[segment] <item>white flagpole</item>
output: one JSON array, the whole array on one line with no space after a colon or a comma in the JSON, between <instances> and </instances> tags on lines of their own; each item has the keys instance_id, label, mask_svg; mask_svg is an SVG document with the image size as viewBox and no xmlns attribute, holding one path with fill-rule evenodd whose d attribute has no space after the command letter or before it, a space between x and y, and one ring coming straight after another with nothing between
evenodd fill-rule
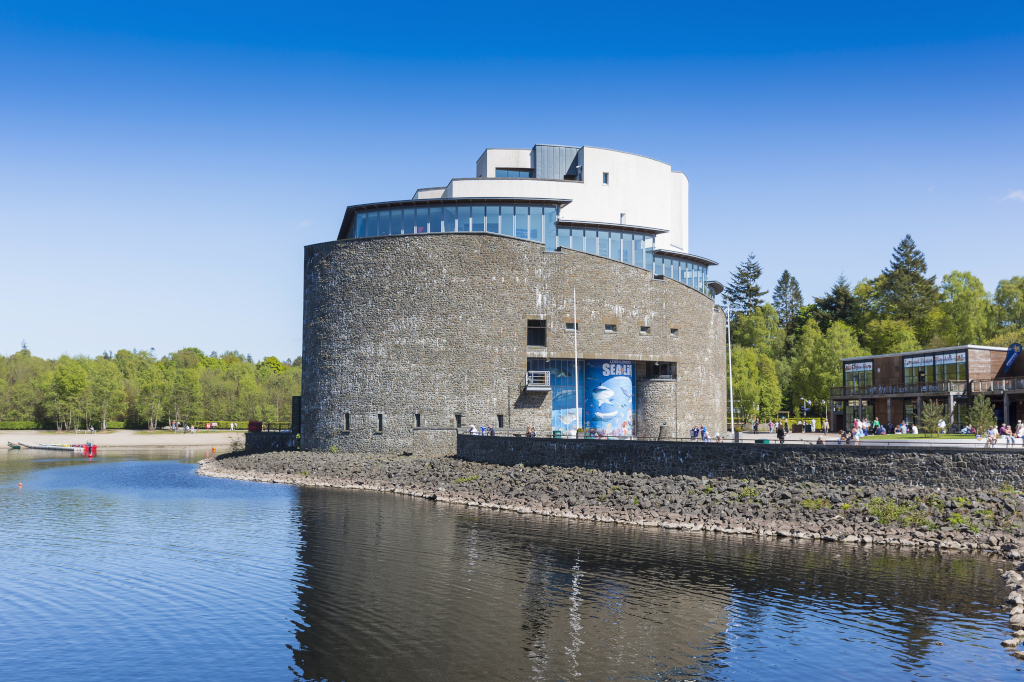
<instances>
[{"instance_id":1,"label":"white flagpole","mask_svg":"<svg viewBox=\"0 0 1024 682\"><path fill-rule=\"evenodd\" d=\"M578 349L578 325L576 303L576 291L574 287L573 297L574 307L574 366L575 388L575 413L577 424L577 432L582 425L580 417L579 404Z\"/></svg>"}]
</instances>

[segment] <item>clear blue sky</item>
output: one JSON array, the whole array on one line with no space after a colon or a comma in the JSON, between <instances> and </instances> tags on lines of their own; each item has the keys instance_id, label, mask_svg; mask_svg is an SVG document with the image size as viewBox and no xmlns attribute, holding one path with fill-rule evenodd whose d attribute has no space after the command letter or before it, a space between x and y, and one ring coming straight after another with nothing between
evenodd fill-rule
<instances>
[{"instance_id":1,"label":"clear blue sky","mask_svg":"<svg viewBox=\"0 0 1024 682\"><path fill-rule=\"evenodd\" d=\"M600 146L644 154L669 163L690 177L690 250L721 262L712 274L722 282L750 250L758 254L769 290L785 267L798 278L806 298L823 293L841 272L854 281L877 274L904 233L913 234L935 274L969 268L992 290L1000 279L1024 273L1020 248L1024 229L1024 2L593 3L346 4L165 2L83 3L5 1L0 12L0 353L11 354L24 341L43 356L153 347L159 356L185 346L291 358L301 352L302 246L335 238L346 205L411 196L414 189L472 174L482 149L550 143Z\"/></svg>"}]
</instances>

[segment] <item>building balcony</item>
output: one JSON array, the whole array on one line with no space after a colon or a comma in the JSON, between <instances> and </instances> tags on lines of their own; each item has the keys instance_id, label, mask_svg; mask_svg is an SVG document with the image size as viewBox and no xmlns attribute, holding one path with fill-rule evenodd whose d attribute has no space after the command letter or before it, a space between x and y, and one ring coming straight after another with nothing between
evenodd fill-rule
<instances>
[{"instance_id":1,"label":"building balcony","mask_svg":"<svg viewBox=\"0 0 1024 682\"><path fill-rule=\"evenodd\" d=\"M525 391L551 391L550 371L528 371L526 374L526 382Z\"/></svg>"},{"instance_id":2,"label":"building balcony","mask_svg":"<svg viewBox=\"0 0 1024 682\"><path fill-rule=\"evenodd\" d=\"M850 398L901 397L907 397L943 395L961 395L967 392L967 381L945 381L943 382L935 382L862 386L845 386L831 387L830 394L832 399Z\"/></svg>"},{"instance_id":3,"label":"building balcony","mask_svg":"<svg viewBox=\"0 0 1024 682\"><path fill-rule=\"evenodd\" d=\"M1024 377L1012 377L1008 378L991 380L977 380L971 381L971 393L997 393L1024 392Z\"/></svg>"}]
</instances>

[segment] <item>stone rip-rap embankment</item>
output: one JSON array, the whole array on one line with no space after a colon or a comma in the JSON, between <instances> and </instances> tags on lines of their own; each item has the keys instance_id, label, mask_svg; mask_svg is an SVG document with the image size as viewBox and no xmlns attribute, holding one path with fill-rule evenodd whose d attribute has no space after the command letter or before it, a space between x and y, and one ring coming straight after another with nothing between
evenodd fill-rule
<instances>
[{"instance_id":1,"label":"stone rip-rap embankment","mask_svg":"<svg viewBox=\"0 0 1024 682\"><path fill-rule=\"evenodd\" d=\"M633 474L578 468L505 466L470 462L451 457L363 455L289 451L257 454L228 454L201 461L199 474L252 481L383 491L458 504L570 518L689 530L867 544L872 543L948 550L997 552L1009 560L1020 560L1024 551L1024 496L1013 490L950 490L892 484L868 486L814 484L782 481ZM1024 660L1024 652L1015 649L1024 639L1024 565L1002 573L1009 593L1006 603L1014 636L1003 643L1013 655Z\"/></svg>"}]
</instances>

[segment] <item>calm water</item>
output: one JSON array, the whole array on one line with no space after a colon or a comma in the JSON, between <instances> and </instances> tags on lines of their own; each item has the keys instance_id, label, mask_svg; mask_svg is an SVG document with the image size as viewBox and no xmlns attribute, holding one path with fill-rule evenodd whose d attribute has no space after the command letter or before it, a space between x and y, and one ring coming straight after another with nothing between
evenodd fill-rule
<instances>
[{"instance_id":1,"label":"calm water","mask_svg":"<svg viewBox=\"0 0 1024 682\"><path fill-rule=\"evenodd\" d=\"M446 680L700 680L917 678L1020 679L1019 663L1000 650L1006 615L994 607L1005 594L992 562L895 550L704 536L495 513L363 491L310 490L198 477L188 455L141 452L91 461L0 456L0 674L3 680Z\"/></svg>"}]
</instances>

